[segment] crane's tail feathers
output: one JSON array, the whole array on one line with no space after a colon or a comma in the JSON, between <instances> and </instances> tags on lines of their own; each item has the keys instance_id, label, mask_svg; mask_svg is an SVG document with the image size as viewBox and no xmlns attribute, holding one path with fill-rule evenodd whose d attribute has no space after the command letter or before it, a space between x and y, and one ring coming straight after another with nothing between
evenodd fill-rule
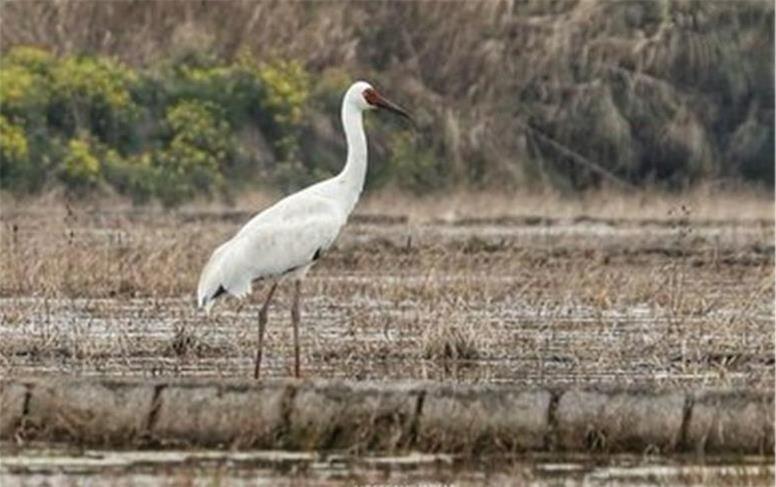
<instances>
[{"instance_id":1,"label":"crane's tail feathers","mask_svg":"<svg viewBox=\"0 0 776 487\"><path fill-rule=\"evenodd\" d=\"M250 268L246 268L241 262L242 248L236 245L235 240L230 240L215 250L202 272L197 288L198 306L208 314L216 299L227 293L240 299L251 292L251 282L253 275ZM236 242L243 245L242 239Z\"/></svg>"}]
</instances>

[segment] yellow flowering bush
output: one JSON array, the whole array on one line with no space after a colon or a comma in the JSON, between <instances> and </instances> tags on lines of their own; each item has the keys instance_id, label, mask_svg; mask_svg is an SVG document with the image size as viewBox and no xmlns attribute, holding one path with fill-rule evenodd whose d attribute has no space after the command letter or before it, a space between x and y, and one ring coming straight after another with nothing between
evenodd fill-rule
<instances>
[{"instance_id":1,"label":"yellow flowering bush","mask_svg":"<svg viewBox=\"0 0 776 487\"><path fill-rule=\"evenodd\" d=\"M49 124L55 129L62 132L65 137L73 137L76 133L89 132L102 142L114 145L119 143L122 136L134 129L139 110L132 98L132 90L137 80L137 74L132 70L108 58L74 57L64 57L51 71L52 100L48 112Z\"/></svg>"},{"instance_id":2,"label":"yellow flowering bush","mask_svg":"<svg viewBox=\"0 0 776 487\"><path fill-rule=\"evenodd\" d=\"M18 116L27 116L32 111L36 112L42 110L48 102L49 96L49 89L47 77L50 69L54 61L50 53L39 48L25 47L14 47L4 56L0 58L0 105L5 113L12 113Z\"/></svg>"},{"instance_id":3,"label":"yellow flowering bush","mask_svg":"<svg viewBox=\"0 0 776 487\"><path fill-rule=\"evenodd\" d=\"M264 86L265 105L274 112L275 122L282 126L291 126L299 124L302 120L304 106L310 96L310 79L308 74L301 63L294 61L278 61L262 64L258 69L258 76Z\"/></svg>"},{"instance_id":4,"label":"yellow flowering bush","mask_svg":"<svg viewBox=\"0 0 776 487\"><path fill-rule=\"evenodd\" d=\"M63 178L75 185L88 185L96 183L99 179L100 173L100 163L98 158L92 151L91 143L84 138L74 138L69 141L63 163Z\"/></svg>"},{"instance_id":5,"label":"yellow flowering bush","mask_svg":"<svg viewBox=\"0 0 776 487\"><path fill-rule=\"evenodd\" d=\"M173 141L183 143L202 148L221 158L226 157L226 146L229 135L230 128L217 107L211 103L194 100L185 100L168 109L166 116L166 123L174 134Z\"/></svg>"},{"instance_id":6,"label":"yellow flowering bush","mask_svg":"<svg viewBox=\"0 0 776 487\"><path fill-rule=\"evenodd\" d=\"M226 63L209 54L167 60L139 71L105 56L57 56L37 47L13 46L0 56L0 121L2 161L0 186L21 192L33 191L56 178L77 195L106 186L142 202L152 196L171 206L197 195L226 190L225 177L237 183L261 170L286 189L294 189L318 176L314 158L311 166L301 163L312 158L302 155L300 142L306 129L305 106L322 91L315 90L303 64L293 61L270 61L258 63L243 52L234 63ZM248 139L253 133L268 140L271 151L257 152ZM345 83L341 71L338 78L328 80L338 86ZM327 96L336 90L324 87Z\"/></svg>"},{"instance_id":7,"label":"yellow flowering bush","mask_svg":"<svg viewBox=\"0 0 776 487\"><path fill-rule=\"evenodd\" d=\"M5 117L0 115L0 152L3 162L12 161L22 161L26 159L29 151L27 139L23 129L16 125L10 123Z\"/></svg>"},{"instance_id":8,"label":"yellow flowering bush","mask_svg":"<svg viewBox=\"0 0 776 487\"><path fill-rule=\"evenodd\" d=\"M12 189L16 188L21 189L25 186L27 181L26 172L30 167L29 162L29 146L27 138L23 128L10 122L6 117L0 115L0 187Z\"/></svg>"},{"instance_id":9,"label":"yellow flowering bush","mask_svg":"<svg viewBox=\"0 0 776 487\"><path fill-rule=\"evenodd\" d=\"M229 156L230 128L217 107L210 103L193 100L185 100L168 109L165 119L172 136L166 148L156 154L155 162L159 170L159 184L157 194L164 204L175 204L200 192L209 192L214 188L222 187L223 179L220 169Z\"/></svg>"},{"instance_id":10,"label":"yellow flowering bush","mask_svg":"<svg viewBox=\"0 0 776 487\"><path fill-rule=\"evenodd\" d=\"M31 118L41 113L45 108L49 99L49 90L41 76L23 66L3 63L0 66L0 105L4 113L20 117Z\"/></svg>"},{"instance_id":11,"label":"yellow flowering bush","mask_svg":"<svg viewBox=\"0 0 776 487\"><path fill-rule=\"evenodd\" d=\"M64 98L77 100L81 102L91 102L102 103L114 110L120 110L129 108L131 104L130 85L137 80L136 74L131 70L107 58L85 58L67 57L56 66L53 72L53 86L56 92Z\"/></svg>"},{"instance_id":12,"label":"yellow flowering bush","mask_svg":"<svg viewBox=\"0 0 776 487\"><path fill-rule=\"evenodd\" d=\"M31 46L15 46L9 50L4 59L8 64L24 67L30 71L39 74L47 74L51 68L56 62L56 58L49 52L42 48Z\"/></svg>"},{"instance_id":13,"label":"yellow flowering bush","mask_svg":"<svg viewBox=\"0 0 776 487\"><path fill-rule=\"evenodd\" d=\"M123 157L116 151L108 148L103 157L102 172L107 182L118 192L131 197L135 203L143 203L147 201L156 193L158 173L158 168L153 165L154 158L152 153L147 151L127 157Z\"/></svg>"}]
</instances>

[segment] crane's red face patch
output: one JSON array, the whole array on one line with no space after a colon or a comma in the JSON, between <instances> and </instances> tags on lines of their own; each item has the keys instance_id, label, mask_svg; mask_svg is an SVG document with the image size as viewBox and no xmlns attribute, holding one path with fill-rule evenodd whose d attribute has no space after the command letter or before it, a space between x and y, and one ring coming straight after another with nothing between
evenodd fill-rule
<instances>
[{"instance_id":1,"label":"crane's red face patch","mask_svg":"<svg viewBox=\"0 0 776 487\"><path fill-rule=\"evenodd\" d=\"M380 106L381 96L373 89L369 88L363 91L363 96L366 101L371 105L376 107Z\"/></svg>"},{"instance_id":2,"label":"crane's red face patch","mask_svg":"<svg viewBox=\"0 0 776 487\"><path fill-rule=\"evenodd\" d=\"M368 104L373 107L387 110L411 119L409 115L401 108L384 98L375 90L371 88L368 88L363 91L362 95Z\"/></svg>"}]
</instances>

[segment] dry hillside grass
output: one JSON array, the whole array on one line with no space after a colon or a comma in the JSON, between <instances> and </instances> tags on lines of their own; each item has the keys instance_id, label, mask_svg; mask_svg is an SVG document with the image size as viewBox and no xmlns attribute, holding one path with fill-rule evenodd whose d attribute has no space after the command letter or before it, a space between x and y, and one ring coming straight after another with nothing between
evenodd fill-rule
<instances>
[{"instance_id":1,"label":"dry hillside grass","mask_svg":"<svg viewBox=\"0 0 776 487\"><path fill-rule=\"evenodd\" d=\"M413 109L421 127L421 146L431 149L436 161L424 168L423 183L431 187L463 182L479 186L543 186L580 189L603 182L623 186L659 182L673 187L711 177L773 182L773 3L768 1L716 2L675 0L649 1L506 1L478 2L404 2L254 2L4 1L2 47L24 44L43 45L58 53L94 53L112 55L136 67L194 53L212 52L220 59L232 59L244 51L258 60L289 58L301 60L317 80L333 69L349 78L371 78Z\"/></svg>"}]
</instances>

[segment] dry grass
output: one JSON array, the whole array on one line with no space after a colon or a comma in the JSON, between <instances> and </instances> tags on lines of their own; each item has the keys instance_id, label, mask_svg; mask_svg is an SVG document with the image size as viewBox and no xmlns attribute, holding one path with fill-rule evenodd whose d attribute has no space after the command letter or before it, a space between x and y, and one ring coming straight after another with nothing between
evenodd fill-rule
<instances>
[{"instance_id":1,"label":"dry grass","mask_svg":"<svg viewBox=\"0 0 776 487\"><path fill-rule=\"evenodd\" d=\"M445 205L445 200L400 200L388 206L389 196L378 195L359 208L370 215L356 216L331 252L316 267L303 288L303 367L307 374L325 377L374 378L446 378L469 381L544 383L635 383L724 386L743 385L770 387L774 378L773 300L774 296L772 202L742 195L717 197L689 196L678 208L652 194L632 203L622 195L575 204L559 198L501 200L492 195L449 196L447 208L467 208L439 221L431 216ZM150 210L103 211L96 207L38 206L29 204L4 207L1 237L0 371L5 375L59 371L76 374L249 375L255 342L256 317L261 291L245 302L222 302L209 320L195 310L193 293L200 268L213 248L233 233L246 216L202 205L167 214ZM282 288L270 312L266 370L269 375L288 375L292 359L288 289ZM494 203L486 219L470 220L487 200ZM402 207L418 213L414 218L399 218ZM676 215L659 215L657 208L670 208Z\"/></svg>"}]
</instances>

